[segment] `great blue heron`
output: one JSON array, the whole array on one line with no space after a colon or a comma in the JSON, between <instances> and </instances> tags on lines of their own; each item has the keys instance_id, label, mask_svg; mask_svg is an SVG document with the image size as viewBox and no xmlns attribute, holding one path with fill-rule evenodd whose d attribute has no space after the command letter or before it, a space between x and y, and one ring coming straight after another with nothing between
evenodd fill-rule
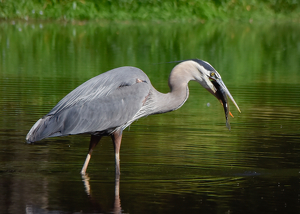
<instances>
[{"instance_id":1,"label":"great blue heron","mask_svg":"<svg viewBox=\"0 0 300 214\"><path fill-rule=\"evenodd\" d=\"M158 92L151 84L149 79L143 71L134 67L122 67L111 70L101 74L87 81L72 91L67 95L46 115L37 121L30 130L26 137L27 142L35 142L50 137L62 136L80 134L90 134L91 136L88 154L80 174L85 174L93 150L103 136L111 136L114 145L115 157L116 174L120 174L119 157L122 135L122 131L133 122L138 119L148 115L164 113L176 110L182 106L188 98L189 94L188 82L193 80L199 83L212 94L219 99L225 110L226 124L229 129L228 115L229 111L227 100L227 95L240 112L239 108L229 91L223 82L219 73L207 62L197 59L183 61L174 67L169 77L169 82L170 92L166 94Z\"/></svg>"}]
</instances>

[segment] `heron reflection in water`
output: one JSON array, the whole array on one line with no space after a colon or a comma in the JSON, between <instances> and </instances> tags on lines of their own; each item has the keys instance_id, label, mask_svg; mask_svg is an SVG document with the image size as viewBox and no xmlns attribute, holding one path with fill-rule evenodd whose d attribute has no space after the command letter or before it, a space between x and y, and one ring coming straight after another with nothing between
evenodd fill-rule
<instances>
[{"instance_id":1,"label":"heron reflection in water","mask_svg":"<svg viewBox=\"0 0 300 214\"><path fill-rule=\"evenodd\" d=\"M193 80L199 83L220 101L223 106L225 113L227 127L230 129L228 118L229 108L227 100L227 95L231 100L239 111L241 111L227 88L223 82L219 73L207 62L198 59L182 61L174 67L169 76L169 82L170 92L165 94L158 91L153 87L147 75L140 69L133 67L122 67L111 70L101 74L87 81L72 91L67 95L46 115L37 121L30 130L26 137L27 142L31 143L45 138L70 135L83 134L90 134L91 136L88 154L81 171L82 176L85 174L93 150L103 136L111 136L113 142L115 154L115 167L116 175L120 175L119 155L123 130L136 120L149 115L164 113L176 110L182 106L188 98L189 94L188 82Z\"/></svg>"},{"instance_id":2,"label":"heron reflection in water","mask_svg":"<svg viewBox=\"0 0 300 214\"><path fill-rule=\"evenodd\" d=\"M100 214L101 213L106 212L105 210L101 210L101 206L97 199L95 198L94 197L92 193L90 184L89 180L90 180L89 176L86 174L84 175L82 175L82 180L84 184L85 190L85 191L93 205L93 210L94 212L99 209ZM119 180L120 175L116 175L115 179L114 190L114 199L113 208L110 213L118 214L123 213L122 211L120 195L120 178Z\"/></svg>"}]
</instances>

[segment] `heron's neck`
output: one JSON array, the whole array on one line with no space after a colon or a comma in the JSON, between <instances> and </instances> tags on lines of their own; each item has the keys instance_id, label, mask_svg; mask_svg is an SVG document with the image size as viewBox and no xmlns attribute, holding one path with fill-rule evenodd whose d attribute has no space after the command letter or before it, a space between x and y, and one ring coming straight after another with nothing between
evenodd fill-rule
<instances>
[{"instance_id":1,"label":"heron's neck","mask_svg":"<svg viewBox=\"0 0 300 214\"><path fill-rule=\"evenodd\" d=\"M172 71L169 78L169 82L170 92L166 94L165 94L158 92L156 98L156 103L158 112L156 113L162 113L172 111L177 109L181 107L185 102L188 98L189 95L188 82L193 79L188 69L184 69L180 66L176 66Z\"/></svg>"}]
</instances>

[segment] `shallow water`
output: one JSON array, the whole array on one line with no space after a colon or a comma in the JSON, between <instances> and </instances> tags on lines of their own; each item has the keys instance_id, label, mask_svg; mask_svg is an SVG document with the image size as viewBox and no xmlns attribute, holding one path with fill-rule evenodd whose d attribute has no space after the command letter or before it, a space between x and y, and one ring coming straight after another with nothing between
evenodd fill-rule
<instances>
[{"instance_id":1,"label":"shallow water","mask_svg":"<svg viewBox=\"0 0 300 214\"><path fill-rule=\"evenodd\" d=\"M0 209L1 213L194 213L296 213L300 211L300 134L300 68L300 28L298 24L237 24L134 24L98 23L79 25L51 23L11 23L0 23ZM226 129L223 109L219 102L196 83L190 82L190 97L183 107L176 111L166 114L150 116L134 123L124 131L121 149L121 176L119 182L115 180L113 147L110 138L103 138L94 151L88 170L88 177L82 178L79 173L85 158L89 142L89 136L74 136L46 139L31 145L25 143L25 136L35 121L50 111L58 101L77 86L90 78L110 69L126 65L136 66L144 70L158 91L168 92L167 78L175 63L165 63L192 58L200 58L209 62L218 70L231 93L242 111L241 115L231 104L231 111L235 117L231 119L231 130Z\"/></svg>"}]
</instances>

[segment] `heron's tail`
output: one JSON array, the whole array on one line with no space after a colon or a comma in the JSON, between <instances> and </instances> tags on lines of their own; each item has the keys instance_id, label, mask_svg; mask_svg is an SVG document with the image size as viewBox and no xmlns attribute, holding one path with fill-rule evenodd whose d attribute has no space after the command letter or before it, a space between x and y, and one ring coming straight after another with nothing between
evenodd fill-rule
<instances>
[{"instance_id":1,"label":"heron's tail","mask_svg":"<svg viewBox=\"0 0 300 214\"><path fill-rule=\"evenodd\" d=\"M51 115L47 116L46 116L38 120L32 127L28 133L26 137L26 139L27 143L31 143L37 141L39 141L45 138L49 137L60 136L59 128L58 123L57 125L55 121L53 121L53 117Z\"/></svg>"}]
</instances>

